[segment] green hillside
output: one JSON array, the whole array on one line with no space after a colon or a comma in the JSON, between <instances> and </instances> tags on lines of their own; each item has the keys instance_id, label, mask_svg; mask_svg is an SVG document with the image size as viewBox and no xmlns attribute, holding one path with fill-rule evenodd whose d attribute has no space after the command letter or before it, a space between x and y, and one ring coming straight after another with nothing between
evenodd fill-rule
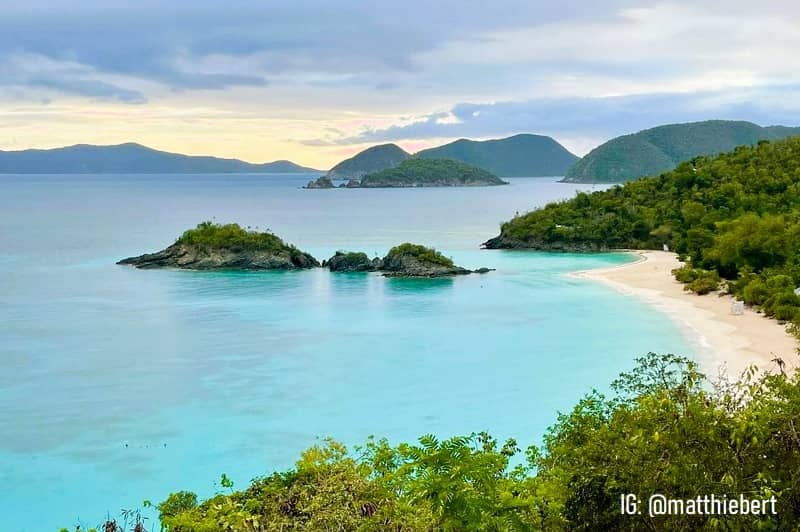
<instances>
[{"instance_id":1,"label":"green hillside","mask_svg":"<svg viewBox=\"0 0 800 532\"><path fill-rule=\"evenodd\" d=\"M462 139L442 146L421 151L415 156L428 159L438 158L453 159L483 168L501 177L564 176L567 170L578 158L551 137L528 134L520 134L508 138L482 141Z\"/></svg>"},{"instance_id":2,"label":"green hillside","mask_svg":"<svg viewBox=\"0 0 800 532\"><path fill-rule=\"evenodd\" d=\"M359 179L365 175L394 167L411 156L396 144L385 144L371 147L337 164L328 172L327 177L331 179Z\"/></svg>"},{"instance_id":3,"label":"green hillside","mask_svg":"<svg viewBox=\"0 0 800 532\"><path fill-rule=\"evenodd\" d=\"M782 321L800 324L800 297L794 291L800 284L800 136L774 142L764 141L753 147L739 147L732 152L714 157L699 157L681 164L674 170L656 177L644 178L592 194L580 193L573 199L549 205L503 224L500 235L484 243L487 248L524 248L545 250L598 251L614 249L660 249L665 244L688 259L687 267L674 273L694 291L704 293L723 287L747 303Z\"/></svg>"},{"instance_id":4,"label":"green hillside","mask_svg":"<svg viewBox=\"0 0 800 532\"><path fill-rule=\"evenodd\" d=\"M749 122L713 120L702 122L666 125L615 138L596 148L573 165L566 174L565 181L581 183L609 183L622 182L643 176L656 175L674 168L679 162L701 155L715 155L743 145L753 145L762 140L776 140L800 134L800 129L780 126L762 127Z\"/></svg>"}]
</instances>

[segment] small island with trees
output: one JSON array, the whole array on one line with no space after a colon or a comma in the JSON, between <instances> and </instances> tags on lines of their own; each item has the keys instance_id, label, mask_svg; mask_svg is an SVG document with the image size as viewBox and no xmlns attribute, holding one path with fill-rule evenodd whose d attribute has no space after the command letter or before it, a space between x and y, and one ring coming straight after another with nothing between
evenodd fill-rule
<instances>
[{"instance_id":1,"label":"small island with trees","mask_svg":"<svg viewBox=\"0 0 800 532\"><path fill-rule=\"evenodd\" d=\"M347 252L339 251L328 260L323 262L323 267L328 267L331 272L364 272L373 271L382 272L385 277L443 277L476 273L482 274L493 270L486 268L471 270L455 265L452 259L446 257L440 252L432 248L410 243L404 243L392 248L385 257L370 259L364 252Z\"/></svg>"},{"instance_id":2,"label":"small island with trees","mask_svg":"<svg viewBox=\"0 0 800 532\"><path fill-rule=\"evenodd\" d=\"M319 266L319 262L312 256L285 242L270 232L260 232L243 228L239 225L234 223L222 225L207 220L184 232L173 244L161 251L120 260L117 264L128 265L143 269L172 268L198 270L290 270L311 268Z\"/></svg>"},{"instance_id":3,"label":"small island with trees","mask_svg":"<svg viewBox=\"0 0 800 532\"><path fill-rule=\"evenodd\" d=\"M391 188L489 186L509 184L490 172L481 168L458 161L447 159L432 159L408 158L394 167L367 174L359 178L353 178L338 187L343 188ZM312 189L329 188L336 188L330 176L322 176L316 180L309 182L306 188Z\"/></svg>"},{"instance_id":4,"label":"small island with trees","mask_svg":"<svg viewBox=\"0 0 800 532\"><path fill-rule=\"evenodd\" d=\"M192 270L231 270L254 271L277 270L299 270L323 266L334 272L379 272L388 277L443 277L476 273L486 273L493 270L487 268L471 270L455 265L452 260L434 249L415 244L406 243L393 247L384 258L371 259L363 252L338 252L322 264L310 254L302 251L272 233L242 228L238 223L223 224L206 221L184 232L172 245L158 252L122 259L116 264L133 266L142 269L170 268Z\"/></svg>"}]
</instances>

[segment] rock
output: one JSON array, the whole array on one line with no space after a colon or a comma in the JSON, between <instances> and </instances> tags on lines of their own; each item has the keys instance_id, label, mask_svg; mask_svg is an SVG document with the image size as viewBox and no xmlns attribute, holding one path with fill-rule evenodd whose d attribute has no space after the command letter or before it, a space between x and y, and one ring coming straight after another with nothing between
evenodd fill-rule
<instances>
[{"instance_id":1,"label":"rock","mask_svg":"<svg viewBox=\"0 0 800 532\"><path fill-rule=\"evenodd\" d=\"M484 249L511 249L541 251L580 253L609 252L614 250L606 246L601 246L594 243L586 242L572 242L556 241L548 242L541 240L528 240L512 238L502 234L488 240L481 245Z\"/></svg>"},{"instance_id":2,"label":"rock","mask_svg":"<svg viewBox=\"0 0 800 532\"><path fill-rule=\"evenodd\" d=\"M323 263L323 266L327 266L331 272L359 272L374 271L380 267L380 259L370 260L366 253L360 252L347 252L337 251L333 257ZM375 260L378 261L377 265Z\"/></svg>"},{"instance_id":3,"label":"rock","mask_svg":"<svg viewBox=\"0 0 800 532\"><path fill-rule=\"evenodd\" d=\"M322 176L317 179L308 182L308 184L303 188L310 189L324 189L335 188L334 184L328 176Z\"/></svg>"},{"instance_id":4,"label":"rock","mask_svg":"<svg viewBox=\"0 0 800 532\"><path fill-rule=\"evenodd\" d=\"M384 259L381 269L385 276L394 277L440 277L469 274L473 271L455 265L452 260L444 256L436 250L415 244L405 243L391 249Z\"/></svg>"},{"instance_id":5,"label":"rock","mask_svg":"<svg viewBox=\"0 0 800 532\"><path fill-rule=\"evenodd\" d=\"M495 269L491 268L482 267L475 270L473 270L473 273L479 274L483 274L488 273L492 271L496 271Z\"/></svg>"},{"instance_id":6,"label":"rock","mask_svg":"<svg viewBox=\"0 0 800 532\"><path fill-rule=\"evenodd\" d=\"M212 249L176 243L163 250L154 253L123 259L116 264L129 265L142 269L175 268L197 270L285 270L304 269L319 266L319 262L309 254L301 252L280 252L255 250L251 251L235 251L228 249Z\"/></svg>"}]
</instances>

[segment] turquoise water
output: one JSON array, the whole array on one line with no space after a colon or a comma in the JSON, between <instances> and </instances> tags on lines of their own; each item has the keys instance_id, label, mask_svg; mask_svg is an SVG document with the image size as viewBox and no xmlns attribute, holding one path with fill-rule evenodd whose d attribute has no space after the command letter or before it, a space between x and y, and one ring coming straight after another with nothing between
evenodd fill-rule
<instances>
[{"instance_id":1,"label":"turquoise water","mask_svg":"<svg viewBox=\"0 0 800 532\"><path fill-rule=\"evenodd\" d=\"M514 437L523 445L537 443L555 417L593 387L603 388L638 355L650 350L692 353L689 343L665 316L603 286L562 275L570 271L622 263L630 259L620 254L588 256L478 250L479 243L496 234L499 221L550 200L571 196L578 187L544 179L514 179L508 187L416 190L299 190L309 176L0 176L0 428L0 512L3 530L39 532L77 524L95 525L106 515L139 506L144 499L160 500L171 491L188 488L209 496L223 471L241 488L254 476L291 465L300 451L326 435L353 445L373 434L405 442L428 432L445 437L486 429L499 437ZM137 270L113 265L119 258L165 247L185 228L211 217L269 229L321 259L340 247L382 254L403 240L437 246L463 266L497 268L494 273L443 280L386 279L373 274L332 275L323 270L280 273L211 273Z\"/></svg>"}]
</instances>

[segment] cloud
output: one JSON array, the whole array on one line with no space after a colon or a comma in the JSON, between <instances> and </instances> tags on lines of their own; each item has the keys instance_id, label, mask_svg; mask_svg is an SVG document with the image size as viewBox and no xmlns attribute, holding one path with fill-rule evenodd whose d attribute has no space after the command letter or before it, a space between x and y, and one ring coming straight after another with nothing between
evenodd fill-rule
<instances>
[{"instance_id":1,"label":"cloud","mask_svg":"<svg viewBox=\"0 0 800 532\"><path fill-rule=\"evenodd\" d=\"M397 80L387 74L417 72L416 56L442 46L452 40L469 41L485 31L553 21L581 13L596 12L589 4L575 8L540 6L521 0L497 0L491 11L479 0L443 0L439 2L366 3L359 0L241 1L225 4L207 0L168 3L145 0L135 3L119 0L90 0L76 4L59 0L31 0L23 6L0 0L0 58L21 54L38 55L57 62L69 61L105 75L123 76L158 83L177 90L212 89L264 85L276 77L316 77L328 74L372 77L371 87L392 88ZM624 3L613 0L610 5Z\"/></svg>"},{"instance_id":2,"label":"cloud","mask_svg":"<svg viewBox=\"0 0 800 532\"><path fill-rule=\"evenodd\" d=\"M724 91L708 91L685 93L659 93L610 97L586 98L549 98L489 103L463 103L453 106L449 111L429 114L405 124L379 128L369 128L350 136L330 136L306 142L310 145L343 145L436 138L504 136L521 132L539 133L565 138L589 137L594 138L608 138L667 123L717 119L747 120L766 125L773 124L800 125L800 85L776 85L755 88Z\"/></svg>"},{"instance_id":3,"label":"cloud","mask_svg":"<svg viewBox=\"0 0 800 532\"><path fill-rule=\"evenodd\" d=\"M136 89L124 87L112 81L106 80L104 76L82 65L70 62L58 62L45 57L31 54L22 54L6 57L4 61L0 61L0 87L23 88L74 95L100 100L115 101L130 104L141 104L147 101L144 95Z\"/></svg>"}]
</instances>

